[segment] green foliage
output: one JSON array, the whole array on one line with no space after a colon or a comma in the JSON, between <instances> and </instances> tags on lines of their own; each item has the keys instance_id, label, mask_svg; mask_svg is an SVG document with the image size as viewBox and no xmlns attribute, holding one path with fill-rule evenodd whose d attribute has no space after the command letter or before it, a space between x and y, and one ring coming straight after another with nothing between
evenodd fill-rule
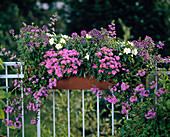
<instances>
[{"instance_id":1,"label":"green foliage","mask_svg":"<svg viewBox=\"0 0 170 137\"><path fill-rule=\"evenodd\" d=\"M170 109L169 105L170 99L169 100L170 89L170 85L167 83L170 83L170 80L166 72L163 74L161 73L159 80L159 87L162 87L162 85L166 85L166 89L167 89L166 93L162 94L161 97L156 97L157 99L155 103L154 98L146 99L145 101L139 102L132 108L134 109L131 114L130 112L130 116L131 118L127 120L124 120L124 124L123 125L118 131L118 136L123 136L127 137L132 136L146 137L151 136L157 136L168 137L169 125L168 121L170 120L169 117L169 113ZM155 107L156 115L153 119L147 119L142 115L146 114L147 110L151 107ZM133 111L135 112L134 114Z\"/></svg>"}]
</instances>

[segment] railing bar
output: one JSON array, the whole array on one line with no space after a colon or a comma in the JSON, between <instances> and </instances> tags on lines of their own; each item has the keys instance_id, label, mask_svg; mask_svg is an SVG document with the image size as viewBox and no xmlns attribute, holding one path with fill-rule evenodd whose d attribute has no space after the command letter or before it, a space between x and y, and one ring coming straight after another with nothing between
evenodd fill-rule
<instances>
[{"instance_id":1,"label":"railing bar","mask_svg":"<svg viewBox=\"0 0 170 137\"><path fill-rule=\"evenodd\" d=\"M69 90L67 90L68 92L68 137L70 137L70 110L69 97Z\"/></svg>"},{"instance_id":2,"label":"railing bar","mask_svg":"<svg viewBox=\"0 0 170 137\"><path fill-rule=\"evenodd\" d=\"M23 95L23 87L21 87L21 92L22 106L22 137L24 137L24 108ZM21 74L23 74L23 66L21 64Z\"/></svg>"},{"instance_id":3,"label":"railing bar","mask_svg":"<svg viewBox=\"0 0 170 137\"><path fill-rule=\"evenodd\" d=\"M156 91L158 88L158 75L156 71L156 78L155 76L156 84ZM157 99L155 99L155 104L157 104ZM157 64L156 62L156 66L157 68Z\"/></svg>"},{"instance_id":4,"label":"railing bar","mask_svg":"<svg viewBox=\"0 0 170 137\"><path fill-rule=\"evenodd\" d=\"M37 119L38 117L37 128L37 137L41 137L41 132L40 119L40 108L38 111L38 115ZM38 103L38 102L37 101L37 103Z\"/></svg>"},{"instance_id":5,"label":"railing bar","mask_svg":"<svg viewBox=\"0 0 170 137\"><path fill-rule=\"evenodd\" d=\"M85 115L84 112L85 114L84 109L84 90L82 90L82 105L83 117L83 137L85 137Z\"/></svg>"},{"instance_id":6,"label":"railing bar","mask_svg":"<svg viewBox=\"0 0 170 137\"><path fill-rule=\"evenodd\" d=\"M6 64L5 67L5 75L8 75L8 68ZM7 137L9 137L9 127L7 127ZM6 78L6 87L8 87L8 78ZM9 113L7 111L7 120L9 120ZM8 88L6 88L6 92L8 92ZM7 107L8 105L8 98L7 100Z\"/></svg>"},{"instance_id":7,"label":"railing bar","mask_svg":"<svg viewBox=\"0 0 170 137\"><path fill-rule=\"evenodd\" d=\"M97 137L101 136L100 135L99 130L99 96L97 96Z\"/></svg>"},{"instance_id":8,"label":"railing bar","mask_svg":"<svg viewBox=\"0 0 170 137\"><path fill-rule=\"evenodd\" d=\"M114 135L114 104L112 102L112 135Z\"/></svg>"},{"instance_id":9,"label":"railing bar","mask_svg":"<svg viewBox=\"0 0 170 137\"><path fill-rule=\"evenodd\" d=\"M55 90L53 90L53 137L55 137Z\"/></svg>"}]
</instances>

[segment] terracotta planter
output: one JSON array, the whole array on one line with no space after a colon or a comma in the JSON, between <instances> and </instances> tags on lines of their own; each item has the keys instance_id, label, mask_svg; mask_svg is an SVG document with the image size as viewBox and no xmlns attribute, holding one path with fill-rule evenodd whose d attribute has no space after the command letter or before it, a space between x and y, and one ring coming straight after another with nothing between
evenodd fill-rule
<instances>
[{"instance_id":1,"label":"terracotta planter","mask_svg":"<svg viewBox=\"0 0 170 137\"><path fill-rule=\"evenodd\" d=\"M7 136L0 135L0 137L5 137Z\"/></svg>"},{"instance_id":2,"label":"terracotta planter","mask_svg":"<svg viewBox=\"0 0 170 137\"><path fill-rule=\"evenodd\" d=\"M109 82L99 81L101 82L97 82L95 78L94 77L90 79L89 80L90 76L86 76L86 79L85 79L82 77L81 77L72 76L68 78L64 78L62 79L57 81L57 85L55 89L89 89L93 87L92 85L95 84L96 87L102 90L108 90L110 85L110 83L108 83L111 82L111 84L115 84L112 82L111 81L110 79L109 81Z\"/></svg>"}]
</instances>

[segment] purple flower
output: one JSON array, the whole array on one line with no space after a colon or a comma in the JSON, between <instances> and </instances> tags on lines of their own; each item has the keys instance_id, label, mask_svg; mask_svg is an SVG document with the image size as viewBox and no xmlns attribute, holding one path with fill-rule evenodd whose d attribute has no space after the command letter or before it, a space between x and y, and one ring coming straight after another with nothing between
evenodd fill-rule
<instances>
[{"instance_id":1,"label":"purple flower","mask_svg":"<svg viewBox=\"0 0 170 137\"><path fill-rule=\"evenodd\" d=\"M129 84L128 86L125 82L122 82L121 86L121 90L125 90L129 88Z\"/></svg>"},{"instance_id":2,"label":"purple flower","mask_svg":"<svg viewBox=\"0 0 170 137\"><path fill-rule=\"evenodd\" d=\"M87 33L87 31L86 30L82 30L81 32L81 36L85 37Z\"/></svg>"},{"instance_id":3,"label":"purple flower","mask_svg":"<svg viewBox=\"0 0 170 137\"><path fill-rule=\"evenodd\" d=\"M9 33L13 35L14 35L14 29L10 29Z\"/></svg>"},{"instance_id":4,"label":"purple flower","mask_svg":"<svg viewBox=\"0 0 170 137\"><path fill-rule=\"evenodd\" d=\"M36 124L37 123L36 120L31 120L30 124Z\"/></svg>"},{"instance_id":5,"label":"purple flower","mask_svg":"<svg viewBox=\"0 0 170 137\"><path fill-rule=\"evenodd\" d=\"M16 121L14 124L15 127L19 129L21 128L21 122L20 121Z\"/></svg>"},{"instance_id":6,"label":"purple flower","mask_svg":"<svg viewBox=\"0 0 170 137\"><path fill-rule=\"evenodd\" d=\"M150 109L152 110L149 110L147 114L145 114L146 119L152 119L156 114L156 112L154 112L154 108Z\"/></svg>"},{"instance_id":7,"label":"purple flower","mask_svg":"<svg viewBox=\"0 0 170 137\"><path fill-rule=\"evenodd\" d=\"M79 35L75 32L74 31L71 35L73 39L76 39L78 36Z\"/></svg>"}]
</instances>

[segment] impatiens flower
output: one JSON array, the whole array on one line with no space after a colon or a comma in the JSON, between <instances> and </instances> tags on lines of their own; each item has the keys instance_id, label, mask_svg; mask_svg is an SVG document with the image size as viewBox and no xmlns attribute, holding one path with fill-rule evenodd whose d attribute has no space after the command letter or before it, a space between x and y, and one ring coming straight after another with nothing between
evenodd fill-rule
<instances>
[{"instance_id":1,"label":"impatiens flower","mask_svg":"<svg viewBox=\"0 0 170 137\"><path fill-rule=\"evenodd\" d=\"M56 46L55 46L58 50L62 48L62 45L60 44L56 44Z\"/></svg>"},{"instance_id":2,"label":"impatiens flower","mask_svg":"<svg viewBox=\"0 0 170 137\"><path fill-rule=\"evenodd\" d=\"M131 53L131 49L129 48L125 48L124 51L125 54L127 54Z\"/></svg>"},{"instance_id":3,"label":"impatiens flower","mask_svg":"<svg viewBox=\"0 0 170 137\"><path fill-rule=\"evenodd\" d=\"M94 68L97 68L97 65L95 64L94 63L92 67Z\"/></svg>"},{"instance_id":4,"label":"impatiens flower","mask_svg":"<svg viewBox=\"0 0 170 137\"><path fill-rule=\"evenodd\" d=\"M152 110L149 110L147 114L145 114L146 119L152 119L156 114L156 112L154 112L154 108L150 109Z\"/></svg>"},{"instance_id":5,"label":"impatiens flower","mask_svg":"<svg viewBox=\"0 0 170 137\"><path fill-rule=\"evenodd\" d=\"M54 38L51 38L49 41L50 45L53 45L54 43Z\"/></svg>"}]
</instances>

